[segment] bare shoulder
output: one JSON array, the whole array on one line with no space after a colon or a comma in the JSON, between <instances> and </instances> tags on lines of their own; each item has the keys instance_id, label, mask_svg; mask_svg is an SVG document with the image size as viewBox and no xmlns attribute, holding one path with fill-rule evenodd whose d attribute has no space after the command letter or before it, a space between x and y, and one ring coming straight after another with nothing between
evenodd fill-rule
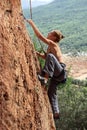
<instances>
[{"instance_id":1,"label":"bare shoulder","mask_svg":"<svg viewBox=\"0 0 87 130\"><path fill-rule=\"evenodd\" d=\"M51 40L48 39L48 44L51 46L57 47L57 44Z\"/></svg>"},{"instance_id":2,"label":"bare shoulder","mask_svg":"<svg viewBox=\"0 0 87 130\"><path fill-rule=\"evenodd\" d=\"M41 34L37 36L39 37L38 38L45 43L50 46L55 46L56 44L56 43L49 39L48 39Z\"/></svg>"}]
</instances>

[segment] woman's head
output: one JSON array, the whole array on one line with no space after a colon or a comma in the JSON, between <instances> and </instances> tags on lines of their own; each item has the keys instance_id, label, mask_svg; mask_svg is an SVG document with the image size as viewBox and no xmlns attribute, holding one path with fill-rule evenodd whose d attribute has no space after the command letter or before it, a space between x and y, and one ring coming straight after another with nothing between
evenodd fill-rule
<instances>
[{"instance_id":1,"label":"woman's head","mask_svg":"<svg viewBox=\"0 0 87 130\"><path fill-rule=\"evenodd\" d=\"M59 30L54 30L49 33L48 34L47 38L55 42L58 42L65 37L63 35Z\"/></svg>"}]
</instances>

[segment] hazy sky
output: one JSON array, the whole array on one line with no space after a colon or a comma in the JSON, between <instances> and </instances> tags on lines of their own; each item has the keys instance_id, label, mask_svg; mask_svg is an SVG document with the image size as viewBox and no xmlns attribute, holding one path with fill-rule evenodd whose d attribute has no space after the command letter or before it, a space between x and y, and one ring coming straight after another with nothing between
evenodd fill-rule
<instances>
[{"instance_id":1,"label":"hazy sky","mask_svg":"<svg viewBox=\"0 0 87 130\"><path fill-rule=\"evenodd\" d=\"M33 7L41 5L47 4L53 1L54 0L31 0L32 3L32 5ZM21 0L22 4L23 9L24 8L29 7L29 2L30 0Z\"/></svg>"}]
</instances>

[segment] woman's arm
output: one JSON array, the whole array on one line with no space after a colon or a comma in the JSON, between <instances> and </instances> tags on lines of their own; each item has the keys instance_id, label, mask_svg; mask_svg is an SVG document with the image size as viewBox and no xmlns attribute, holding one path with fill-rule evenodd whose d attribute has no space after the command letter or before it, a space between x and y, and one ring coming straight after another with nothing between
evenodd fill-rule
<instances>
[{"instance_id":1,"label":"woman's arm","mask_svg":"<svg viewBox=\"0 0 87 130\"><path fill-rule=\"evenodd\" d=\"M46 54L43 54L36 51L37 56L42 57L40 58L46 59Z\"/></svg>"},{"instance_id":2,"label":"woman's arm","mask_svg":"<svg viewBox=\"0 0 87 130\"><path fill-rule=\"evenodd\" d=\"M32 27L36 35L40 40L49 45L53 45L51 44L55 45L55 43L48 39L44 37L40 31L39 30L31 19L26 21L32 26Z\"/></svg>"}]
</instances>

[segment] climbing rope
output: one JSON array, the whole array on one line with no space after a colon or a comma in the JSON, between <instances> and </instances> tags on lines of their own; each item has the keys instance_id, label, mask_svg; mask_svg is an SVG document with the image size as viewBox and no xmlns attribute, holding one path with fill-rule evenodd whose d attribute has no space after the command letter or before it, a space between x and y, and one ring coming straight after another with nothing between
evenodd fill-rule
<instances>
[{"instance_id":1,"label":"climbing rope","mask_svg":"<svg viewBox=\"0 0 87 130\"><path fill-rule=\"evenodd\" d=\"M31 0L30 1L30 17L32 20L32 5Z\"/></svg>"},{"instance_id":2,"label":"climbing rope","mask_svg":"<svg viewBox=\"0 0 87 130\"><path fill-rule=\"evenodd\" d=\"M29 0L28 1L30 8L30 19L32 19L32 2L33 1ZM45 52L42 44L38 38L39 45L40 43L41 51L46 54L46 52ZM26 22L28 22L26 18L23 14L22 12L21 16L22 15Z\"/></svg>"},{"instance_id":3,"label":"climbing rope","mask_svg":"<svg viewBox=\"0 0 87 130\"><path fill-rule=\"evenodd\" d=\"M30 1L30 17L32 20L32 4L31 0ZM41 43L39 39L38 40L41 47L41 51L45 53L45 52Z\"/></svg>"},{"instance_id":4,"label":"climbing rope","mask_svg":"<svg viewBox=\"0 0 87 130\"><path fill-rule=\"evenodd\" d=\"M30 11L30 19L32 19L32 4L31 0L28 0L28 2L30 9L29 7Z\"/></svg>"}]
</instances>

